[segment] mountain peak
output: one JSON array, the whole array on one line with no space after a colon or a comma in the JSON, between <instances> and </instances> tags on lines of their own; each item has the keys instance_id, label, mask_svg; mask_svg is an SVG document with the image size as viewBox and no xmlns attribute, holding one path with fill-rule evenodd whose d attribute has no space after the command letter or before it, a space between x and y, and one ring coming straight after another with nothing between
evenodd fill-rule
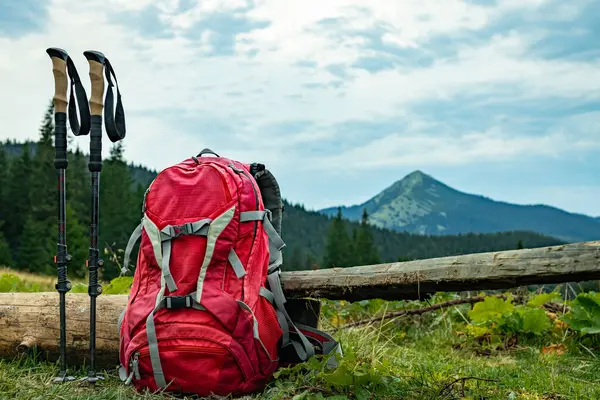
<instances>
[{"instance_id":1,"label":"mountain peak","mask_svg":"<svg viewBox=\"0 0 600 400\"><path fill-rule=\"evenodd\" d=\"M425 173L420 170L415 170L408 174L391 186L389 190L396 192L399 190L403 191L410 190L416 187L423 186L428 186L438 184L442 184L431 176Z\"/></svg>"},{"instance_id":2,"label":"mountain peak","mask_svg":"<svg viewBox=\"0 0 600 400\"><path fill-rule=\"evenodd\" d=\"M427 180L431 180L434 179L430 176L424 173L420 170L416 170L410 173L400 180L400 182L404 182L419 183Z\"/></svg>"}]
</instances>

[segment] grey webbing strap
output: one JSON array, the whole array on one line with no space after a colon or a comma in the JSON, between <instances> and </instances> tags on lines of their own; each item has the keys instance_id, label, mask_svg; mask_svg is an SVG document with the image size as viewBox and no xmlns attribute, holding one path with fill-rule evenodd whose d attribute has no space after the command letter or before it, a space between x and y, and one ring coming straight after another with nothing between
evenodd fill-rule
<instances>
[{"instance_id":1,"label":"grey webbing strap","mask_svg":"<svg viewBox=\"0 0 600 400\"><path fill-rule=\"evenodd\" d=\"M281 250L285 247L285 243L270 222L271 213L269 209L262 211L249 211L240 213L240 222L253 221L258 220L263 222L263 226L269 238L269 247L270 255L268 280L275 304L278 320L283 332L283 339L282 346L286 346L290 341L300 359L304 361L316 354L314 347L306 337L295 325L285 308L285 296L281 287L281 283L279 277L279 267L282 263L282 255ZM301 343L289 339L289 326L292 326L300 339Z\"/></svg>"},{"instance_id":2,"label":"grey webbing strap","mask_svg":"<svg viewBox=\"0 0 600 400\"><path fill-rule=\"evenodd\" d=\"M162 263L161 267L163 276L166 284L170 292L174 292L177 290L177 286L170 272L171 240L182 235L206 235L208 231L208 227L211 222L211 219L203 219L190 223L186 223L180 226L167 225L161 230L162 252Z\"/></svg>"},{"instance_id":3,"label":"grey webbing strap","mask_svg":"<svg viewBox=\"0 0 600 400\"><path fill-rule=\"evenodd\" d=\"M267 299L271 304L274 304L274 297L273 293L264 287L261 286L260 289L259 294L263 297Z\"/></svg>"},{"instance_id":4,"label":"grey webbing strap","mask_svg":"<svg viewBox=\"0 0 600 400\"><path fill-rule=\"evenodd\" d=\"M165 306L165 300L163 299L148 316L146 322L146 327L149 352L153 373L157 385L160 389L166 387L166 383L160 360L158 345L154 321L154 313Z\"/></svg>"},{"instance_id":5,"label":"grey webbing strap","mask_svg":"<svg viewBox=\"0 0 600 400\"><path fill-rule=\"evenodd\" d=\"M246 211L240 212L240 222L257 221L261 221L263 220L266 213L266 211L257 210L255 211Z\"/></svg>"},{"instance_id":6,"label":"grey webbing strap","mask_svg":"<svg viewBox=\"0 0 600 400\"><path fill-rule=\"evenodd\" d=\"M121 380L125 382L129 378L126 373L125 367L121 364L119 364L119 376ZM118 320L118 327L119 337L121 337L120 333L121 331L122 324L127 307L126 306L120 314Z\"/></svg>"},{"instance_id":7,"label":"grey webbing strap","mask_svg":"<svg viewBox=\"0 0 600 400\"><path fill-rule=\"evenodd\" d=\"M127 245L125 250L124 257L123 266L121 270L122 275L129 272L128 266L131 258L131 253L136 242L138 241L142 234L142 223L140 223L135 229L130 237Z\"/></svg>"},{"instance_id":8,"label":"grey webbing strap","mask_svg":"<svg viewBox=\"0 0 600 400\"><path fill-rule=\"evenodd\" d=\"M263 221L264 227L268 235L269 239L277 250L280 251L285 247L285 243L284 242L275 229L271 223L269 218L264 218Z\"/></svg>"},{"instance_id":9,"label":"grey webbing strap","mask_svg":"<svg viewBox=\"0 0 600 400\"><path fill-rule=\"evenodd\" d=\"M269 286L274 296L277 311L282 313L288 323L297 333L300 339L301 343L297 344L295 341L291 341L298 355L302 361L304 361L316 354L314 347L306 337L296 326L287 312L284 304L286 301L281 285L279 275L279 269L278 271L269 274L268 277ZM302 351L298 348L298 344L302 346Z\"/></svg>"},{"instance_id":10,"label":"grey webbing strap","mask_svg":"<svg viewBox=\"0 0 600 400\"><path fill-rule=\"evenodd\" d=\"M158 343L154 321L154 313L162 308L172 308L173 303L173 299L168 296L163 298L150 314L148 316L146 320L146 329L149 351L153 373L157 386L161 388L166 387L166 382L160 361L160 357L158 347ZM189 307L199 310L204 310L206 309L195 301L195 292L186 296L185 295L184 306ZM179 295L174 297L180 299Z\"/></svg>"},{"instance_id":11,"label":"grey webbing strap","mask_svg":"<svg viewBox=\"0 0 600 400\"><path fill-rule=\"evenodd\" d=\"M279 325L282 330L282 347L284 347L288 345L290 341L289 336L289 326L287 322L287 320L285 316L280 310L276 309L276 313Z\"/></svg>"},{"instance_id":12,"label":"grey webbing strap","mask_svg":"<svg viewBox=\"0 0 600 400\"><path fill-rule=\"evenodd\" d=\"M163 276L164 276L165 282L170 292L173 292L177 290L177 286L170 272L170 268L169 263L170 263L171 247L171 240L166 240L162 242L162 251L163 255L161 268Z\"/></svg>"},{"instance_id":13,"label":"grey webbing strap","mask_svg":"<svg viewBox=\"0 0 600 400\"><path fill-rule=\"evenodd\" d=\"M232 266L237 277L239 279L243 278L246 274L246 272L241 261L238 256L234 250L235 249L231 249L228 258L229 261Z\"/></svg>"},{"instance_id":14,"label":"grey webbing strap","mask_svg":"<svg viewBox=\"0 0 600 400\"><path fill-rule=\"evenodd\" d=\"M269 238L269 248L270 254L269 267L277 267L283 263L282 255L281 251L286 245L270 221L271 213L268 209L266 210L240 212L240 222L257 221L262 221L265 230Z\"/></svg>"},{"instance_id":15,"label":"grey webbing strap","mask_svg":"<svg viewBox=\"0 0 600 400\"><path fill-rule=\"evenodd\" d=\"M289 341L289 326L286 318L284 314L276 307L275 308L276 314L278 321L279 325L282 330L282 346L288 345ZM269 290L264 287L260 287L260 295L268 300L271 304L275 306L275 298L274 294Z\"/></svg>"},{"instance_id":16,"label":"grey webbing strap","mask_svg":"<svg viewBox=\"0 0 600 400\"><path fill-rule=\"evenodd\" d=\"M161 237L162 241L171 239L176 238L183 235L202 235L206 236L208 232L208 227L212 220L207 218L196 221L178 226L168 225L164 227L161 231Z\"/></svg>"},{"instance_id":17,"label":"grey webbing strap","mask_svg":"<svg viewBox=\"0 0 600 400\"><path fill-rule=\"evenodd\" d=\"M240 222L257 221L262 221L269 238L277 250L281 250L285 247L285 243L270 222L271 212L267 209L268 210L250 211L245 211L240 213Z\"/></svg>"},{"instance_id":18,"label":"grey webbing strap","mask_svg":"<svg viewBox=\"0 0 600 400\"><path fill-rule=\"evenodd\" d=\"M121 328L125 313L127 309L127 307L126 306L120 314L118 320L118 330L120 336L120 334Z\"/></svg>"}]
</instances>

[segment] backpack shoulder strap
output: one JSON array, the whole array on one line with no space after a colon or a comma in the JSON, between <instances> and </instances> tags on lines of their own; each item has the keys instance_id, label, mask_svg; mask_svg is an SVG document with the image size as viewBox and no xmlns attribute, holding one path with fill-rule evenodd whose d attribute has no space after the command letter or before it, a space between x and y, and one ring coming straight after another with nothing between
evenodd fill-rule
<instances>
[{"instance_id":1,"label":"backpack shoulder strap","mask_svg":"<svg viewBox=\"0 0 600 400\"><path fill-rule=\"evenodd\" d=\"M268 285L270 290L261 290L261 295L269 300L275 308L280 326L283 332L283 341L281 347L284 353L292 352L296 361L304 362L317 353L331 356L327 364L333 367L337 365L334 353L342 354L340 345L330 336L318 330L294 323L285 307L286 301L281 282L280 277L283 260L281 250L286 246L282 238L282 219L284 208L279 185L273 174L262 164L255 163L251 165L250 172L256 180L263 199L265 210L264 214L255 212L242 217L243 221L248 218L261 219L269 238L270 259L268 273Z\"/></svg>"}]
</instances>

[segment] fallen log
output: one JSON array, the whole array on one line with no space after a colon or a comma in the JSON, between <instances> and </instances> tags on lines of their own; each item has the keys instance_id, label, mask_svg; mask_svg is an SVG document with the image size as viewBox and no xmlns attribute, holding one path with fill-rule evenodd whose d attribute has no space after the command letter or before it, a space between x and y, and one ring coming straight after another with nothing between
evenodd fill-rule
<instances>
[{"instance_id":1,"label":"fallen log","mask_svg":"<svg viewBox=\"0 0 600 400\"><path fill-rule=\"evenodd\" d=\"M306 297L353 301L377 298L388 300L411 299L419 299L437 292L458 292L472 290L488 290L513 288L518 286L586 281L600 279L600 240L547 247L471 254L375 265L282 273L282 281L287 295L291 297Z\"/></svg>"},{"instance_id":2,"label":"fallen log","mask_svg":"<svg viewBox=\"0 0 600 400\"><path fill-rule=\"evenodd\" d=\"M59 355L59 298L57 292L43 292L41 293L0 293L0 358L12 359L16 356L35 353L44 360L55 361ZM96 363L99 368L113 369L119 364L118 353L119 349L118 322L119 315L127 303L127 295L101 295L97 299L96 348ZM89 351L89 295L82 293L69 293L66 297L67 331L67 361L69 365L82 365L87 359ZM316 327L321 304L315 300L290 299L287 309L291 317L295 320L306 325Z\"/></svg>"},{"instance_id":3,"label":"fallen log","mask_svg":"<svg viewBox=\"0 0 600 400\"><path fill-rule=\"evenodd\" d=\"M282 272L282 280L286 295L290 299L289 309L291 313L313 327L319 311L318 302L307 302L301 298L317 298L342 299L352 301L375 298L394 300L422 298L428 294L443 291L502 289L531 284L558 283L600 279L600 241L595 241L542 248L473 254L379 265L311 271ZM58 316L58 293L0 293L0 357L11 358L20 352L26 352L36 348L46 359L57 360L59 331ZM112 368L118 364L118 346L117 319L127 300L127 295L102 295L97 298L98 317L97 324L97 361L99 367ZM81 365L87 357L89 332L89 298L87 294L71 294L67 295L68 359L69 365Z\"/></svg>"}]
</instances>

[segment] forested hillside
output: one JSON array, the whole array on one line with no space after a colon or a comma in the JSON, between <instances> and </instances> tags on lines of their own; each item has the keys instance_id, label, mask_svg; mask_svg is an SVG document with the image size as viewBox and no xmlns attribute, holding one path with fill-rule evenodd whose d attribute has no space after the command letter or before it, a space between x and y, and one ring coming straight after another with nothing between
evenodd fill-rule
<instances>
[{"instance_id":1,"label":"forested hillside","mask_svg":"<svg viewBox=\"0 0 600 400\"><path fill-rule=\"evenodd\" d=\"M333 218L314 211L308 211L302 206L286 202L283 224L283 236L288 245L284 252L284 269L310 269L422 258L525 247L545 246L560 243L556 239L527 232L512 232L493 234L475 234L440 236L426 236L391 231L373 227L366 223L352 222L337 217ZM51 106L44 116L38 142L21 144L10 141L0 144L0 265L42 273L54 273L55 267L52 260L56 252L57 220L57 175L53 164L55 152L53 145L53 111ZM123 159L122 145L118 142L105 157L100 184L100 246L105 249L103 256L105 264L102 274L104 279L111 279L118 275L119 268L112 256L121 257L130 235L140 220L143 194L156 173L128 163ZM90 207L90 182L86 156L79 149L69 153L69 164L67 172L67 245L73 260L68 267L72 277L83 277L86 271L85 264L88 255Z\"/></svg>"}]
</instances>

